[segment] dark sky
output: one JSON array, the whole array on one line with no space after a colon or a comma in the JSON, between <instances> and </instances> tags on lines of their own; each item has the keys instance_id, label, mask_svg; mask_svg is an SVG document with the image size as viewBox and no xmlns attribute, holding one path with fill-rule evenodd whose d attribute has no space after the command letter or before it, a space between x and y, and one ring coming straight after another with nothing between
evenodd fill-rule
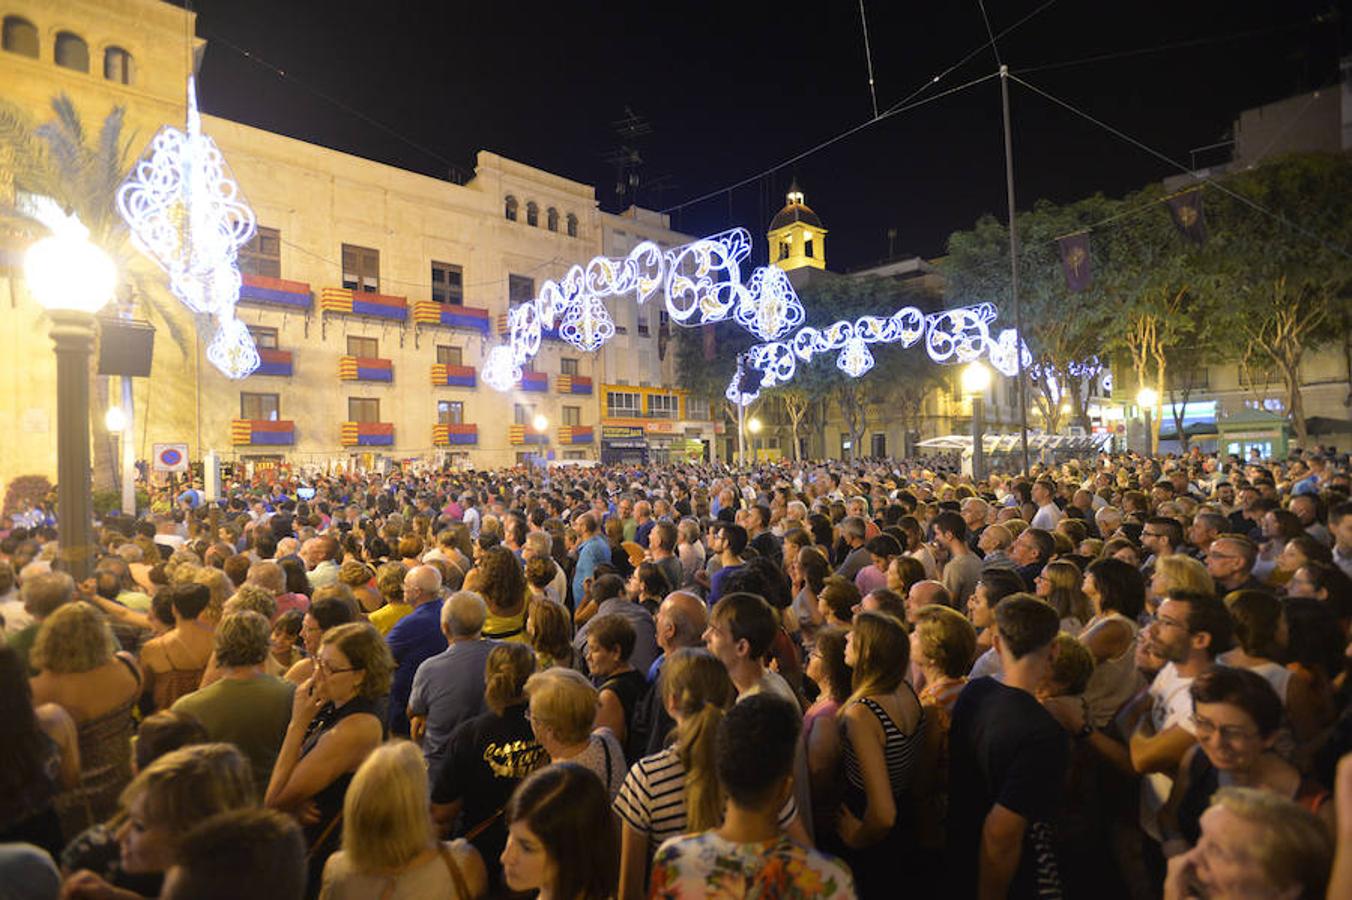
<instances>
[{"instance_id":1,"label":"dark sky","mask_svg":"<svg viewBox=\"0 0 1352 900\"><path fill-rule=\"evenodd\" d=\"M629 2L279 2L275 0L197 0L198 32L210 42L199 83L202 106L213 114L443 178L452 164L468 171L477 149L487 149L593 185L604 209L619 208L610 154L621 144L611 124L630 108L652 127L636 144L643 160L638 200L661 210L756 174L871 117L859 6L855 0ZM1190 150L1225 138L1237 111L1336 81L1347 24L1333 16L1334 0L1195 2L1058 0L998 42L1001 55L1014 73L1186 163ZM998 78L880 122L794 164L673 214L673 226L699 235L742 224L757 238L756 262L764 261L764 229L794 176L829 230L828 265L842 271L888 257L888 228L895 228L894 255L938 255L948 234L990 211L1004 218L1005 182ZM1039 198L1070 200L1098 191L1119 195L1174 171L1154 158L1012 83L1017 202L1023 209ZM879 109L890 107L988 40L977 0L866 0ZM985 0L996 34L1040 7L1045 0ZM988 48L923 93L921 98L996 70ZM1042 67L1115 52L1129 56L1051 68ZM241 54L241 49L286 72L286 78Z\"/></svg>"}]
</instances>

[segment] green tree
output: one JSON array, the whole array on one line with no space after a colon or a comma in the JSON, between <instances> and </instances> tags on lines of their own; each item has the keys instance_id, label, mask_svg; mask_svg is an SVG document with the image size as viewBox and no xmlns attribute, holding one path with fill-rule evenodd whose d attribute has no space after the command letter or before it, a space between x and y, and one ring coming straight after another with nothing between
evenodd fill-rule
<instances>
[{"instance_id":1,"label":"green tree","mask_svg":"<svg viewBox=\"0 0 1352 900\"><path fill-rule=\"evenodd\" d=\"M1283 157L1225 180L1225 187L1239 198L1214 189L1206 192L1207 213L1212 235L1206 259L1210 276L1207 286L1239 337L1242 362L1250 372L1274 369L1282 384L1285 408L1299 446L1307 445L1309 437L1303 403L1300 368L1307 353L1341 340L1345 345L1352 312L1352 262L1347 253L1352 244L1352 161L1339 154L1298 154Z\"/></svg>"}]
</instances>

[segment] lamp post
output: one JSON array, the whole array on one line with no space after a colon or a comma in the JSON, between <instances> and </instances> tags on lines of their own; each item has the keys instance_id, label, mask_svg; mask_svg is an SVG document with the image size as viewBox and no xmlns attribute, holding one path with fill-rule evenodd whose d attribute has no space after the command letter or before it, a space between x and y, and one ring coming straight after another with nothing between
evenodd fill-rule
<instances>
[{"instance_id":1,"label":"lamp post","mask_svg":"<svg viewBox=\"0 0 1352 900\"><path fill-rule=\"evenodd\" d=\"M753 461L759 462L758 442L758 438L763 426L761 420L757 417L752 417L747 423L747 429L752 436L752 453Z\"/></svg>"},{"instance_id":2,"label":"lamp post","mask_svg":"<svg viewBox=\"0 0 1352 900\"><path fill-rule=\"evenodd\" d=\"M123 514L134 517L136 513L136 504L135 481L136 475L133 438L130 421L125 410L119 406L112 406L106 411L104 422L107 432L119 435L121 464L121 508ZM130 377L122 376L124 386L130 386ZM128 393L124 390L124 399Z\"/></svg>"},{"instance_id":3,"label":"lamp post","mask_svg":"<svg viewBox=\"0 0 1352 900\"><path fill-rule=\"evenodd\" d=\"M114 264L104 251L88 241L88 231L73 216L50 236L33 243L25 256L24 270L29 293L49 314L57 368L57 460L58 482L57 505L59 549L71 575L78 581L88 577L92 569L92 508L90 460L90 410L89 369L95 331L94 312L104 306L113 294L117 275Z\"/></svg>"},{"instance_id":4,"label":"lamp post","mask_svg":"<svg viewBox=\"0 0 1352 900\"><path fill-rule=\"evenodd\" d=\"M975 361L964 367L961 378L962 390L971 398L972 412L972 473L974 483L979 484L985 476L984 443L984 395L991 382L991 371L987 366L979 361Z\"/></svg>"},{"instance_id":5,"label":"lamp post","mask_svg":"<svg viewBox=\"0 0 1352 900\"><path fill-rule=\"evenodd\" d=\"M1136 397L1137 404L1141 409L1144 417L1145 431L1145 454L1148 458L1153 455L1153 442L1152 411L1158 402L1159 398L1158 394L1154 389L1147 387L1142 387Z\"/></svg>"}]
</instances>

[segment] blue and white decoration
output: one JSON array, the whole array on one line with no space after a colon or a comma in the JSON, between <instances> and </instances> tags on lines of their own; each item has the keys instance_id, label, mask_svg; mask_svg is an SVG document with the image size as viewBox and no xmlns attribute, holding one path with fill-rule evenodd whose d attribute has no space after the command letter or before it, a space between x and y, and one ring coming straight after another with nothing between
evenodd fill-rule
<instances>
[{"instance_id":1,"label":"blue and white decoration","mask_svg":"<svg viewBox=\"0 0 1352 900\"><path fill-rule=\"evenodd\" d=\"M260 357L246 326L234 316L242 281L236 262L238 249L250 240L256 230L256 217L242 197L222 155L212 139L202 133L193 77L188 78L186 131L164 126L153 138L148 156L140 161L116 194L117 208L129 226L135 245L168 273L170 291L194 313L214 321L216 330L207 348L207 359L229 378L244 378L260 366Z\"/></svg>"},{"instance_id":2,"label":"blue and white decoration","mask_svg":"<svg viewBox=\"0 0 1352 900\"><path fill-rule=\"evenodd\" d=\"M498 391L509 391L520 380L523 367L538 353L543 329L557 327L561 338L584 352L595 352L616 333L602 298L634 292L642 305L661 288L668 316L678 324L693 327L732 319L762 341L745 352L744 365L726 389L728 400L745 405L757 399L760 390L788 382L794 377L799 362L808 363L817 354L838 351L836 366L853 378L866 374L875 364L868 344L899 343L908 348L923 340L930 357L937 363L967 363L988 355L992 366L1010 377L1031 363L1031 354L1012 328L992 337L991 328L999 313L990 302L928 314L907 306L887 316L863 316L818 328L804 325L805 311L785 272L774 266L756 267L747 282L742 281L741 264L751 251L751 239L746 229L737 228L664 251L652 242L641 242L623 259L596 257L584 267L575 264L559 282L544 281L538 297L509 312L509 343L491 349L483 367L483 380Z\"/></svg>"}]
</instances>

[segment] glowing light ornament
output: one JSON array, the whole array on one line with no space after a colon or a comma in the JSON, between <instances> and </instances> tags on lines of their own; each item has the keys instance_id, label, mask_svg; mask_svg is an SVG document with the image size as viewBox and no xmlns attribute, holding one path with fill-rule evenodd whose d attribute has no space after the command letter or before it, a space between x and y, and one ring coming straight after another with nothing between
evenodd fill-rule
<instances>
[{"instance_id":1,"label":"glowing light ornament","mask_svg":"<svg viewBox=\"0 0 1352 900\"><path fill-rule=\"evenodd\" d=\"M208 360L230 378L243 378L259 366L259 356L246 327L233 317L242 281L236 262L238 250L256 231L256 217L242 197L222 155L212 139L202 133L193 76L187 81L187 118L184 132L166 125L153 138L148 156L138 162L115 196L118 209L129 226L134 244L168 273L170 291L194 313L214 319L217 328L208 349Z\"/></svg>"}]
</instances>

